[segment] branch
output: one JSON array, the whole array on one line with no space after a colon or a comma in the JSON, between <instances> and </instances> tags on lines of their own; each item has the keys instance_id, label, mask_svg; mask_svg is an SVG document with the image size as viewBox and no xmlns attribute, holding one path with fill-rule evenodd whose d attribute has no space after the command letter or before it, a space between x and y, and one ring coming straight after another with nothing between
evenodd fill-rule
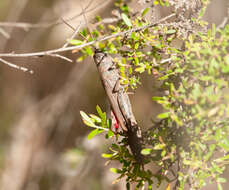
<instances>
[{"instance_id":1,"label":"branch","mask_svg":"<svg viewBox=\"0 0 229 190\"><path fill-rule=\"evenodd\" d=\"M16 69L20 70L24 72L30 72L28 73L32 74L35 72L33 70L29 70L28 68L16 65L5 60L1 58L0 57L0 61L10 67Z\"/></svg>"},{"instance_id":2,"label":"branch","mask_svg":"<svg viewBox=\"0 0 229 190\"><path fill-rule=\"evenodd\" d=\"M71 40L75 38L75 37L78 33L80 29L81 25L81 21L79 25L75 30L74 28L75 31L74 32L68 41L64 44L62 48L66 48L69 44Z\"/></svg>"},{"instance_id":3,"label":"branch","mask_svg":"<svg viewBox=\"0 0 229 190\"><path fill-rule=\"evenodd\" d=\"M95 26L97 26L101 24L108 24L116 22L122 19L120 18L113 17L109 18L105 18L100 21L101 22L95 23Z\"/></svg>"},{"instance_id":4,"label":"branch","mask_svg":"<svg viewBox=\"0 0 229 190\"><path fill-rule=\"evenodd\" d=\"M46 28L54 26L61 24L64 24L63 19L59 19L53 22L50 22L34 24L30 23L22 22L0 22L0 27L19 28L25 29L26 30L34 28ZM86 13L88 13L94 11L95 11L100 8L106 5L109 1L106 1L106 0L101 4L95 6L88 10L86 9L89 8L93 1L94 0L91 0L86 7L85 10L87 10ZM83 15L83 12L81 12L71 17L64 20L65 21L67 22L75 19Z\"/></svg>"},{"instance_id":5,"label":"branch","mask_svg":"<svg viewBox=\"0 0 229 190\"><path fill-rule=\"evenodd\" d=\"M0 57L28 57L47 56L53 56L53 54L61 53L62 52L71 51L76 49L80 49L85 47L88 46L95 44L95 43L104 41L120 36L124 36L129 34L133 32L138 32L146 29L157 25L175 16L177 14L173 13L163 18L156 22L140 27L133 28L122 32L120 32L110 35L98 38L98 39L91 41L81 45L76 46L64 47L63 47L56 49L44 51L29 53L23 53L15 54L14 52L10 53L4 53L0 54Z\"/></svg>"}]
</instances>

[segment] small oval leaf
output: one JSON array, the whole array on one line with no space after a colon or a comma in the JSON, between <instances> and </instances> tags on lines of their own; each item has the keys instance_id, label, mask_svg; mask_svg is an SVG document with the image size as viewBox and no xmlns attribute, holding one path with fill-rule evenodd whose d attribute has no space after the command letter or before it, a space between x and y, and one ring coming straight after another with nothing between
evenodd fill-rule
<instances>
[{"instance_id":1,"label":"small oval leaf","mask_svg":"<svg viewBox=\"0 0 229 190\"><path fill-rule=\"evenodd\" d=\"M88 138L89 140L93 138L95 136L103 132L105 130L100 129L96 129L92 131L91 131L88 136Z\"/></svg>"},{"instance_id":2,"label":"small oval leaf","mask_svg":"<svg viewBox=\"0 0 229 190\"><path fill-rule=\"evenodd\" d=\"M116 168L110 168L110 171L116 174L121 172L120 171L120 170Z\"/></svg>"},{"instance_id":3,"label":"small oval leaf","mask_svg":"<svg viewBox=\"0 0 229 190\"><path fill-rule=\"evenodd\" d=\"M141 154L146 155L147 155L151 154L152 150L151 148L146 148L141 150Z\"/></svg>"},{"instance_id":4,"label":"small oval leaf","mask_svg":"<svg viewBox=\"0 0 229 190\"><path fill-rule=\"evenodd\" d=\"M85 112L81 111L80 110L80 114L83 120L83 121L87 126L94 127L96 126L91 119Z\"/></svg>"},{"instance_id":5,"label":"small oval leaf","mask_svg":"<svg viewBox=\"0 0 229 190\"><path fill-rule=\"evenodd\" d=\"M69 40L69 43L73 45L77 45L75 46L83 44L83 41L76 39L71 39L73 40Z\"/></svg>"},{"instance_id":6,"label":"small oval leaf","mask_svg":"<svg viewBox=\"0 0 229 190\"><path fill-rule=\"evenodd\" d=\"M161 119L168 118L170 114L170 112L165 112L160 114L157 116L160 120Z\"/></svg>"},{"instance_id":7,"label":"small oval leaf","mask_svg":"<svg viewBox=\"0 0 229 190\"><path fill-rule=\"evenodd\" d=\"M114 155L112 154L104 154L106 153L102 154L102 157L105 158L110 158Z\"/></svg>"},{"instance_id":8,"label":"small oval leaf","mask_svg":"<svg viewBox=\"0 0 229 190\"><path fill-rule=\"evenodd\" d=\"M121 16L125 24L130 27L132 26L132 24L130 20L126 14L124 13L122 13Z\"/></svg>"},{"instance_id":9,"label":"small oval leaf","mask_svg":"<svg viewBox=\"0 0 229 190\"><path fill-rule=\"evenodd\" d=\"M149 10L149 7L147 7L147 9L146 7L142 13L142 17L143 15L144 17Z\"/></svg>"}]
</instances>

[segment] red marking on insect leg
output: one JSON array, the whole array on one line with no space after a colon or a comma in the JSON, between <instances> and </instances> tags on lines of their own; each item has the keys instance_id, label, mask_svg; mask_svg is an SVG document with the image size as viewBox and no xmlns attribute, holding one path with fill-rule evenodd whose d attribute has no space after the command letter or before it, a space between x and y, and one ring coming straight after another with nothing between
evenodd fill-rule
<instances>
[{"instance_id":1,"label":"red marking on insect leg","mask_svg":"<svg viewBox=\"0 0 229 190\"><path fill-rule=\"evenodd\" d=\"M115 120L114 127L116 131L118 130L119 126L119 122L115 114L112 112L113 116L114 114Z\"/></svg>"}]
</instances>

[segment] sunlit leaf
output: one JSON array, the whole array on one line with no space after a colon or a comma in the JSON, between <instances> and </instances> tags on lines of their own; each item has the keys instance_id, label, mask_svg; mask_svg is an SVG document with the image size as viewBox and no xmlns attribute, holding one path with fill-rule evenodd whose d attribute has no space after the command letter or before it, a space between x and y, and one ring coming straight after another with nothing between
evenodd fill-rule
<instances>
[{"instance_id":1,"label":"sunlit leaf","mask_svg":"<svg viewBox=\"0 0 229 190\"><path fill-rule=\"evenodd\" d=\"M165 112L160 114L157 116L160 120L161 119L168 118L170 116L170 112Z\"/></svg>"},{"instance_id":2,"label":"sunlit leaf","mask_svg":"<svg viewBox=\"0 0 229 190\"><path fill-rule=\"evenodd\" d=\"M131 21L125 13L122 13L121 16L124 22L127 26L131 27L132 25Z\"/></svg>"},{"instance_id":3,"label":"sunlit leaf","mask_svg":"<svg viewBox=\"0 0 229 190\"><path fill-rule=\"evenodd\" d=\"M69 43L76 46L79 45L83 44L83 41L76 39L71 39L73 40L69 40Z\"/></svg>"},{"instance_id":4,"label":"sunlit leaf","mask_svg":"<svg viewBox=\"0 0 229 190\"><path fill-rule=\"evenodd\" d=\"M116 174L121 172L120 171L120 170L116 168L110 168L110 171Z\"/></svg>"},{"instance_id":5,"label":"sunlit leaf","mask_svg":"<svg viewBox=\"0 0 229 190\"><path fill-rule=\"evenodd\" d=\"M166 189L166 190L170 190L171 188L171 184L169 183Z\"/></svg>"},{"instance_id":6,"label":"sunlit leaf","mask_svg":"<svg viewBox=\"0 0 229 190\"><path fill-rule=\"evenodd\" d=\"M101 121L101 119L97 116L93 114L90 114L90 117L94 119L96 122L100 123Z\"/></svg>"},{"instance_id":7,"label":"sunlit leaf","mask_svg":"<svg viewBox=\"0 0 229 190\"><path fill-rule=\"evenodd\" d=\"M105 158L110 158L114 155L112 154L104 154L106 153L102 154L102 157Z\"/></svg>"},{"instance_id":8,"label":"sunlit leaf","mask_svg":"<svg viewBox=\"0 0 229 190\"><path fill-rule=\"evenodd\" d=\"M165 98L161 97L153 96L155 97L152 97L153 102L154 101L163 100Z\"/></svg>"},{"instance_id":9,"label":"sunlit leaf","mask_svg":"<svg viewBox=\"0 0 229 190\"><path fill-rule=\"evenodd\" d=\"M151 148L146 148L141 150L141 154L146 155L147 155L151 154L152 150Z\"/></svg>"},{"instance_id":10,"label":"sunlit leaf","mask_svg":"<svg viewBox=\"0 0 229 190\"><path fill-rule=\"evenodd\" d=\"M149 7L148 7L144 9L142 13L142 17L143 15L144 17L149 10Z\"/></svg>"},{"instance_id":11,"label":"sunlit leaf","mask_svg":"<svg viewBox=\"0 0 229 190\"><path fill-rule=\"evenodd\" d=\"M99 129L95 129L93 130L89 133L88 138L89 140L93 138L95 136L103 132L105 130Z\"/></svg>"},{"instance_id":12,"label":"sunlit leaf","mask_svg":"<svg viewBox=\"0 0 229 190\"><path fill-rule=\"evenodd\" d=\"M166 34L172 34L176 33L176 30L172 29L167 31L166 30Z\"/></svg>"},{"instance_id":13,"label":"sunlit leaf","mask_svg":"<svg viewBox=\"0 0 229 190\"><path fill-rule=\"evenodd\" d=\"M91 127L95 127L96 126L91 119L85 112L81 111L80 110L80 114L82 118L84 123L89 126Z\"/></svg>"}]
</instances>

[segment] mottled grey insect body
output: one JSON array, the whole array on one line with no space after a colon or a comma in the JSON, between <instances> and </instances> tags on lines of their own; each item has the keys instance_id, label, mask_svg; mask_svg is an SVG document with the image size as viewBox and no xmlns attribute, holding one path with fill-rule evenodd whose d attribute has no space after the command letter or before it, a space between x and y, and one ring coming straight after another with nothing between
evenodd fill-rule
<instances>
[{"instance_id":1,"label":"mottled grey insect body","mask_svg":"<svg viewBox=\"0 0 229 190\"><path fill-rule=\"evenodd\" d=\"M142 141L141 132L140 128L139 128L133 113L131 104L127 93L125 92L124 88L120 83L120 79L119 70L115 66L113 62L111 57L105 53L96 51L94 55L94 60L97 66L98 71L100 75L101 80L107 95L112 108L112 110L118 120L121 127L123 131L127 137L128 144L137 162L142 163L143 161L143 157L141 154L141 148L142 150L141 141Z\"/></svg>"}]
</instances>

